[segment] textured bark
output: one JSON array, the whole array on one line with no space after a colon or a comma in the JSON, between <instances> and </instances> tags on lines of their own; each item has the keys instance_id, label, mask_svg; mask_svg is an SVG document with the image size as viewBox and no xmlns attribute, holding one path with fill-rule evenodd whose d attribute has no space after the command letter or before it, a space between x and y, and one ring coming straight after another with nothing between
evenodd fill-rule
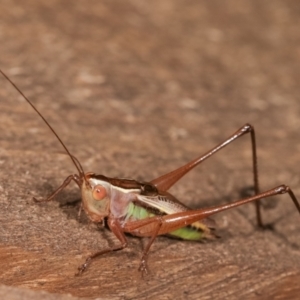
<instances>
[{"instance_id":1,"label":"textured bark","mask_svg":"<svg viewBox=\"0 0 300 300\"><path fill-rule=\"evenodd\" d=\"M34 102L75 156L82 162L84 169L105 175L150 180L183 164L211 148L249 121L256 129L261 190L265 190L283 183L289 185L300 199L299 176L300 125L299 46L300 11L298 1L170 1L117 1L36 1L0 1L0 66ZM137 269L145 241L128 236L129 248L96 259L82 276L74 277L77 268L90 253L118 242L109 230L89 224L85 216L77 219L79 191L73 183L54 202L36 205L31 197L45 197L58 187L66 176L76 171L55 138L30 107L4 79L0 77L0 263L0 294L12 299L40 299L42 291L61 295L43 294L43 299L72 299L76 297L107 299L212 299L296 299L300 292L300 222L299 215L288 196L284 195L265 201L264 221L273 225L273 230L260 231L256 227L253 205L247 205L215 216L221 238L204 243L187 242L161 237L156 240L150 252L149 263L151 273L143 280ZM243 197L252 183L250 138L246 136L215 155L181 180L171 191L180 200L193 208L219 204Z\"/></svg>"}]
</instances>

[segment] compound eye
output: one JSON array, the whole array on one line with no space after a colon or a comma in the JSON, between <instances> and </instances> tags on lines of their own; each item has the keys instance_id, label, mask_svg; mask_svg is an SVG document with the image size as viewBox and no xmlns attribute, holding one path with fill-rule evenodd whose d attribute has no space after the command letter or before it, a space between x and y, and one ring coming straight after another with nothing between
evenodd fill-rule
<instances>
[{"instance_id":1,"label":"compound eye","mask_svg":"<svg viewBox=\"0 0 300 300\"><path fill-rule=\"evenodd\" d=\"M93 194L93 198L96 200L103 200L106 196L107 195L106 190L102 185L98 185L94 187Z\"/></svg>"}]
</instances>

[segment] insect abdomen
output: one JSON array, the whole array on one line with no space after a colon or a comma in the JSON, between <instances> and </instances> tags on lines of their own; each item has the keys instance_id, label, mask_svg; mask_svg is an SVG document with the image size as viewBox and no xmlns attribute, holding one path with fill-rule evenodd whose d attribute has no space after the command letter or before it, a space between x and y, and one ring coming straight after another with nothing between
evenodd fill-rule
<instances>
[{"instance_id":1,"label":"insect abdomen","mask_svg":"<svg viewBox=\"0 0 300 300\"><path fill-rule=\"evenodd\" d=\"M166 235L181 239L188 240L197 241L207 237L207 232L203 231L201 227L206 226L199 222L197 222L189 226L180 228L169 233ZM127 216L126 214L126 219L131 221L140 220L156 216L157 214L150 211L146 208L135 204L134 203L130 203L128 209ZM209 231L208 227L207 230Z\"/></svg>"},{"instance_id":2,"label":"insect abdomen","mask_svg":"<svg viewBox=\"0 0 300 300\"><path fill-rule=\"evenodd\" d=\"M204 239L204 233L202 230L194 228L191 226L187 226L189 227L184 227L171 232L167 235L171 235L170 236L182 239L187 240L197 241L202 239L203 237Z\"/></svg>"}]
</instances>

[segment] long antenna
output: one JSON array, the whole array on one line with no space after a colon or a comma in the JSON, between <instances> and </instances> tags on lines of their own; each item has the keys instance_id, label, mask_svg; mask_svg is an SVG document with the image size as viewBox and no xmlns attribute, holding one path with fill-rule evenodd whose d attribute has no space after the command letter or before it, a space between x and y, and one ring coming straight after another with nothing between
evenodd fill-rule
<instances>
[{"instance_id":1,"label":"long antenna","mask_svg":"<svg viewBox=\"0 0 300 300\"><path fill-rule=\"evenodd\" d=\"M62 141L58 135L53 128L43 116L37 109L33 104L24 94L9 77L0 69L1 74L8 80L11 84L21 95L30 105L37 113L56 137L67 153L71 159L78 171L80 175L84 177L84 172L82 167L79 161L70 153L68 149Z\"/></svg>"}]
</instances>

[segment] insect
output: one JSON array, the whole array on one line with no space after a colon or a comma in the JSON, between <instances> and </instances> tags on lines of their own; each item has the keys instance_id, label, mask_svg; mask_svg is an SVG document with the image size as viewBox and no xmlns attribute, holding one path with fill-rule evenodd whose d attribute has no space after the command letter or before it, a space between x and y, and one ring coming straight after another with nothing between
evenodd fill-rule
<instances>
[{"instance_id":1,"label":"insect","mask_svg":"<svg viewBox=\"0 0 300 300\"><path fill-rule=\"evenodd\" d=\"M125 233L129 233L136 236L150 238L143 252L139 268L143 275L148 272L147 259L150 247L158 235L169 235L181 239L197 241L214 237L214 223L209 217L217 213L251 202L255 202L258 227L263 227L260 209L260 199L280 194L288 193L300 214L300 205L293 192L289 186L281 185L261 193L259 189L255 134L254 128L248 123L243 126L218 145L202 155L182 166L153 180L146 182L130 179L112 178L92 173L85 173L78 159L73 155L69 151L58 135L47 121L32 103L6 74L0 70L2 74L24 98L38 114L53 133L61 144L77 169L78 174L69 175L61 185L49 196L45 199L34 201L41 202L50 201L72 181L76 183L80 189L82 198L81 207L92 222L101 223L105 220L108 226L118 239L120 243L97 252L87 257L86 261L78 269L78 275L84 272L94 258L110 252L124 249L128 245ZM190 171L205 160L240 137L249 133L251 137L253 173L255 195L234 202L201 209L192 210L180 202L168 192L169 188Z\"/></svg>"}]
</instances>

